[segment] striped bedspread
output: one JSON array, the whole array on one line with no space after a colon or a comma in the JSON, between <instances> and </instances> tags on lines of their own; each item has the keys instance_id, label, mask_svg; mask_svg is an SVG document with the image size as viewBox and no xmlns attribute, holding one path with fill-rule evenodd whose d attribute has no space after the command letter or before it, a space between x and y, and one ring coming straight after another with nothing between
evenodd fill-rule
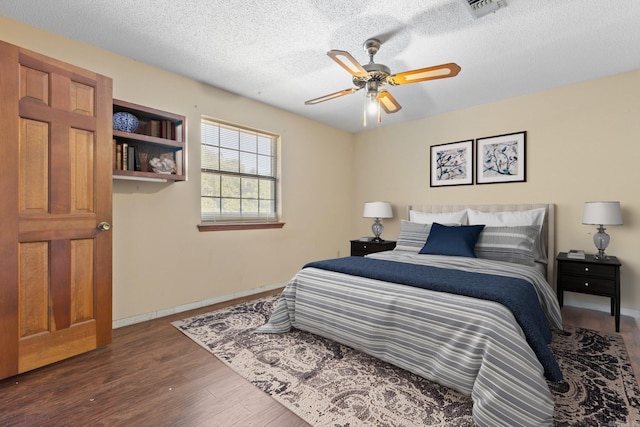
<instances>
[{"instance_id":1,"label":"striped bedspread","mask_svg":"<svg viewBox=\"0 0 640 427\"><path fill-rule=\"evenodd\" d=\"M499 303L413 287L314 268L304 268L287 284L269 321L255 332L280 333L289 331L292 327L324 336L382 359L414 373L470 395L474 401L473 418L479 426L545 426L553 424L553 401L544 376L544 371L511 312ZM375 258L392 259L415 263L493 274L493 269L507 275L502 268L512 269L501 262L466 258L427 256L394 251L376 254ZM561 326L560 312L552 290L535 269L514 264L511 274L531 282L551 325Z\"/></svg>"},{"instance_id":2,"label":"striped bedspread","mask_svg":"<svg viewBox=\"0 0 640 427\"><path fill-rule=\"evenodd\" d=\"M479 272L487 274L498 275L523 279L531 283L538 296L539 302L551 326L556 329L562 330L562 317L556 294L547 281L541 271L537 267L533 268L513 263L474 258L465 258L433 255L427 256L408 251L387 251L368 255L369 258L392 260L423 265L448 268L471 272Z\"/></svg>"}]
</instances>

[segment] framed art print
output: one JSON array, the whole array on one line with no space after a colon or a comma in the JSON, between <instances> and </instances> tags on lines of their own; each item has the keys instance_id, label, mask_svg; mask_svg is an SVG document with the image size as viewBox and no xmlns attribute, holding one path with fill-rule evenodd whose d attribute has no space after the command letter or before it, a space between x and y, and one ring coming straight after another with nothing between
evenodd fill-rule
<instances>
[{"instance_id":1,"label":"framed art print","mask_svg":"<svg viewBox=\"0 0 640 427\"><path fill-rule=\"evenodd\" d=\"M526 131L476 139L476 184L514 182L526 182L525 166L526 168L525 157Z\"/></svg>"},{"instance_id":2,"label":"framed art print","mask_svg":"<svg viewBox=\"0 0 640 427\"><path fill-rule=\"evenodd\" d=\"M469 185L473 184L473 140L457 142L431 146L430 163L430 187L462 185Z\"/></svg>"}]
</instances>

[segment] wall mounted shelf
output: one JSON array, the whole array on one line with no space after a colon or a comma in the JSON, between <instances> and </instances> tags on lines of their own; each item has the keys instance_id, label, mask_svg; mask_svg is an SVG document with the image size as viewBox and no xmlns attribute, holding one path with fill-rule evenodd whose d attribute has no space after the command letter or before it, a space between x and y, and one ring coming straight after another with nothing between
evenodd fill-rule
<instances>
[{"instance_id":1,"label":"wall mounted shelf","mask_svg":"<svg viewBox=\"0 0 640 427\"><path fill-rule=\"evenodd\" d=\"M187 180L186 159L186 120L184 116L143 106L125 101L113 99L113 113L126 112L133 114L139 121L138 128L133 132L126 132L113 129L113 179L125 179L160 182L169 181L183 181ZM169 159L175 163L175 169L170 173L162 173L154 170L152 164L154 159L162 161Z\"/></svg>"}]
</instances>

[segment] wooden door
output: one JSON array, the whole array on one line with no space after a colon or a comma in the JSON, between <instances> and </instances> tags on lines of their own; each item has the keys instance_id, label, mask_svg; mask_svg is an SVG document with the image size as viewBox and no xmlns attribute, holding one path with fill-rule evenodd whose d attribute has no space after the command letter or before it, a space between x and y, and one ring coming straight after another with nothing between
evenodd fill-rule
<instances>
[{"instance_id":1,"label":"wooden door","mask_svg":"<svg viewBox=\"0 0 640 427\"><path fill-rule=\"evenodd\" d=\"M100 222L111 223L112 207L112 125L112 83L111 79L0 41L0 379L91 350L111 342L112 315L111 286L112 275L111 232L97 230Z\"/></svg>"}]
</instances>

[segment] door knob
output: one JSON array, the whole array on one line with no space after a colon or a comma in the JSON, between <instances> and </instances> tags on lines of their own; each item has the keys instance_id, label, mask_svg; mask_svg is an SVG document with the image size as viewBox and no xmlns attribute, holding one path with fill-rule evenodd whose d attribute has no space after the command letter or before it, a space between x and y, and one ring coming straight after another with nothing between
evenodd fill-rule
<instances>
[{"instance_id":1,"label":"door knob","mask_svg":"<svg viewBox=\"0 0 640 427\"><path fill-rule=\"evenodd\" d=\"M103 222L105 221L101 222L97 225L98 230L103 231L108 231L111 227L111 225L107 222Z\"/></svg>"}]
</instances>

